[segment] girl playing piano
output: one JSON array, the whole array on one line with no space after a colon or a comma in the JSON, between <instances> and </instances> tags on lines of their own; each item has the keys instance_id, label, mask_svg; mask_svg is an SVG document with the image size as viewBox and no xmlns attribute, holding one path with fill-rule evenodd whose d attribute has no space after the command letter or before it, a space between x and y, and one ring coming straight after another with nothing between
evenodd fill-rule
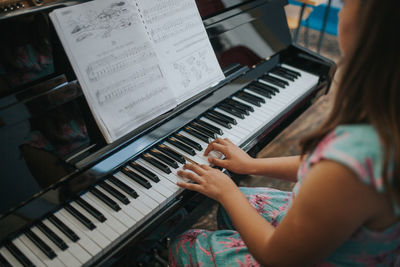
<instances>
[{"instance_id":1,"label":"girl playing piano","mask_svg":"<svg viewBox=\"0 0 400 267\"><path fill-rule=\"evenodd\" d=\"M381 1L375 0L346 0L339 19L339 42L344 58L343 72L332 111L323 126L301 141L303 155L298 157L259 159L250 158L247 154L228 140L217 139L210 144L205 153L215 150L224 153L225 159L210 159L211 163L237 173L259 174L298 182L291 193L267 188L238 188L229 177L218 170L205 166L187 164L178 174L196 183L177 183L182 187L200 192L219 202L224 209L220 209L218 216L219 224L222 229L214 232L203 230L189 230L176 238L170 250L170 262L172 266L272 266L304 265L335 266L351 265L361 266L400 266L400 107L398 102L400 98L400 43L399 33L400 19L397 13L400 9L400 2L396 0Z\"/></svg>"}]
</instances>

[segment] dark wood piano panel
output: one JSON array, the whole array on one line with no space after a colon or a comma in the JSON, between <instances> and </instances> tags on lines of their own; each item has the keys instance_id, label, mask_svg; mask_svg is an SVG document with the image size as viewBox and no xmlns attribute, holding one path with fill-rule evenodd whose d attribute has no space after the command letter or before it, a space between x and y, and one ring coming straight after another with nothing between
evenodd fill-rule
<instances>
[{"instance_id":1,"label":"dark wood piano panel","mask_svg":"<svg viewBox=\"0 0 400 267\"><path fill-rule=\"evenodd\" d=\"M257 0L251 1L239 0L219 1L197 0L197 4L217 57L226 76L225 80L213 88L207 88L175 109L146 124L108 146L96 126L66 57L47 15L50 10L59 6L43 5L39 9L0 16L0 28L7 38L1 40L0 65L0 141L1 150L0 167L2 175L0 182L0 256L2 246L12 241L34 225L61 209L71 201L75 205L75 199L106 180L109 184L109 175L117 172L130 161L176 132L233 95L242 92L243 88L282 64L286 64L317 77L315 84L290 101L281 111L237 144L253 155L312 103L311 101L328 90L335 68L334 63L314 53L291 43L290 33L287 27L283 6L288 1L272 0ZM176 194L155 211L119 236L115 241L89 260L86 264L110 264L126 251L129 243L130 250L152 231L178 210L191 211L201 198L198 194L184 191ZM36 56L36 69L25 67L30 66L27 61L18 69L17 58L27 51ZM73 4L73 2L66 2L62 5Z\"/></svg>"}]
</instances>

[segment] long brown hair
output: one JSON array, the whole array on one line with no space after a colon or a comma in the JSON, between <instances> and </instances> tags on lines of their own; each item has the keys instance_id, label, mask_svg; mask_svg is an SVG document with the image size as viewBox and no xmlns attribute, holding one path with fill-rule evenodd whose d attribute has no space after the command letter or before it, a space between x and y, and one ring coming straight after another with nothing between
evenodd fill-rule
<instances>
[{"instance_id":1,"label":"long brown hair","mask_svg":"<svg viewBox=\"0 0 400 267\"><path fill-rule=\"evenodd\" d=\"M367 123L373 126L377 131L384 147L384 165L383 178L388 189L399 201L400 197L400 30L400 17L398 13L400 9L400 1L396 0L368 0L362 2L358 21L360 28L351 52L347 56L343 62L342 76L337 89L333 106L327 120L317 129L301 140L300 144L303 155L314 150L319 142L338 125L348 124ZM388 171L389 163L392 159L394 163L393 184L388 183Z\"/></svg>"}]
</instances>

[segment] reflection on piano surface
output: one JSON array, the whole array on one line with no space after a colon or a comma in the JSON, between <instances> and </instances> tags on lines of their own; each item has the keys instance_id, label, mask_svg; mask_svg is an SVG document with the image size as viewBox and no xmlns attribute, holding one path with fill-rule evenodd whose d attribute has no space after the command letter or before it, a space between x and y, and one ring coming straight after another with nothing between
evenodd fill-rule
<instances>
[{"instance_id":1,"label":"reflection on piano surface","mask_svg":"<svg viewBox=\"0 0 400 267\"><path fill-rule=\"evenodd\" d=\"M302 111L321 93L325 93L330 84L335 67L332 62L292 44L283 8L286 1L245 0L216 1L198 0L197 3L217 57L227 78L214 88L207 88L172 111L148 123L112 144L106 144L92 117L62 48L47 17L48 9L33 10L29 13L0 19L0 27L7 37L1 40L0 82L0 137L1 151L0 168L3 176L0 182L0 265L27 266L50 266L111 265L123 260L125 248L142 253L151 252L152 244L144 248L140 243L154 228L159 227L178 210L191 211L191 201L201 199L196 193L184 191L176 186L177 170L187 161L208 164L203 152L209 141L218 137L228 138L253 155ZM12 29L17 25L27 23L35 28L40 25L40 35L31 34L37 29L26 27L22 35ZM21 53L29 55L31 60L21 61Z\"/></svg>"}]
</instances>

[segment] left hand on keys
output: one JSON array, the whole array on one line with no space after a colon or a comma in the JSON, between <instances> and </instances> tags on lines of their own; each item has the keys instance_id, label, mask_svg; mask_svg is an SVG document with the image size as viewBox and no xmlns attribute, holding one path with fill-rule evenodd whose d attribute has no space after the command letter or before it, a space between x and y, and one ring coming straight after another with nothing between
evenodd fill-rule
<instances>
[{"instance_id":1,"label":"left hand on keys","mask_svg":"<svg viewBox=\"0 0 400 267\"><path fill-rule=\"evenodd\" d=\"M219 202L223 202L223 197L227 195L236 190L239 190L235 183L234 183L230 177L220 171L221 170L214 169L206 165L186 164L183 167L184 170L191 170L189 171L185 171L179 170L178 174L180 177L190 179L196 183L178 182L177 185L187 189L196 191L205 195Z\"/></svg>"}]
</instances>

